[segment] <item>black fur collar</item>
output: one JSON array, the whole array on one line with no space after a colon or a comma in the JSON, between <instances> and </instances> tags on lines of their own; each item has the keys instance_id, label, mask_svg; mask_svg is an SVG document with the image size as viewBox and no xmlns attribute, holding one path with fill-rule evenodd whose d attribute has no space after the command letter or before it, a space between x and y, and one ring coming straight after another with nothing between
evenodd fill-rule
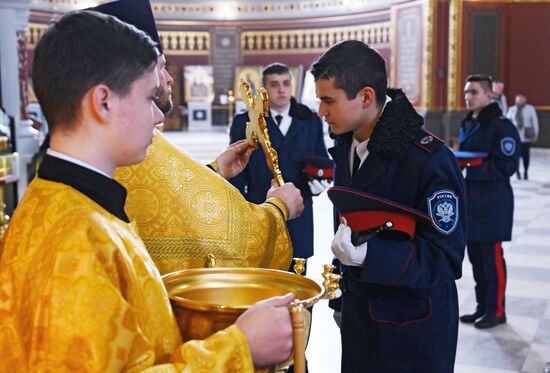
<instances>
[{"instance_id":1,"label":"black fur collar","mask_svg":"<svg viewBox=\"0 0 550 373\"><path fill-rule=\"evenodd\" d=\"M502 116L502 111L497 103L493 102L482 109L476 119L479 122L483 124L487 124L491 122L494 118ZM469 112L466 119L473 122L473 112Z\"/></svg>"},{"instance_id":2,"label":"black fur collar","mask_svg":"<svg viewBox=\"0 0 550 373\"><path fill-rule=\"evenodd\" d=\"M304 120L310 119L314 114L309 107L297 102L295 98L291 96L290 104L289 115L293 118Z\"/></svg>"},{"instance_id":3,"label":"black fur collar","mask_svg":"<svg viewBox=\"0 0 550 373\"><path fill-rule=\"evenodd\" d=\"M404 159L409 148L421 133L421 128L423 124L423 119L412 106L402 90L398 89L388 89L387 95L393 99L386 106L378 122L375 127L368 144L368 148L369 152L376 153L384 157L391 158Z\"/></svg>"}]
</instances>

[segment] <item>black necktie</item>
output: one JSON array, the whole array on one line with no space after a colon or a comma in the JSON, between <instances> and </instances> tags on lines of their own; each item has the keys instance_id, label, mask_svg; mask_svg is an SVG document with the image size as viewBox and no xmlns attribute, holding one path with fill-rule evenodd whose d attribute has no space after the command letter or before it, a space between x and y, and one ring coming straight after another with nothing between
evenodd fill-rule
<instances>
[{"instance_id":1,"label":"black necktie","mask_svg":"<svg viewBox=\"0 0 550 373\"><path fill-rule=\"evenodd\" d=\"M356 173L359 168L361 161L357 153L357 149L356 147L353 151L353 155L352 174L351 176L353 177Z\"/></svg>"},{"instance_id":2,"label":"black necktie","mask_svg":"<svg viewBox=\"0 0 550 373\"><path fill-rule=\"evenodd\" d=\"M279 114L275 116L275 120L276 120L278 126L280 126L281 122L282 122L283 116Z\"/></svg>"}]
</instances>

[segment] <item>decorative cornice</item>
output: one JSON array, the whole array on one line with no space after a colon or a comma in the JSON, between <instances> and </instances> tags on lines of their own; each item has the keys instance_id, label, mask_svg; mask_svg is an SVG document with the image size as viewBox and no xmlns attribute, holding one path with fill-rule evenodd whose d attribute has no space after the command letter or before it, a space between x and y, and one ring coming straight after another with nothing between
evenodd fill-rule
<instances>
[{"instance_id":1,"label":"decorative cornice","mask_svg":"<svg viewBox=\"0 0 550 373\"><path fill-rule=\"evenodd\" d=\"M210 32L182 31L160 31L160 38L164 49L167 54L176 55L203 55L208 56L210 52ZM26 44L28 49L34 49L36 45L43 33L48 27L48 25L39 23L29 23L28 31L26 34Z\"/></svg>"},{"instance_id":2,"label":"decorative cornice","mask_svg":"<svg viewBox=\"0 0 550 373\"><path fill-rule=\"evenodd\" d=\"M389 9L365 13L345 15L335 15L323 17L295 19L236 20L234 21L198 20L157 20L157 26L167 29L174 28L188 27L209 29L213 27L238 27L244 30L263 30L267 28L274 29L278 29L301 28L308 27L312 28L317 27L327 27L338 26L342 24L356 25L357 24L365 24L382 21L389 19Z\"/></svg>"},{"instance_id":3,"label":"decorative cornice","mask_svg":"<svg viewBox=\"0 0 550 373\"><path fill-rule=\"evenodd\" d=\"M364 25L347 27L323 28L291 30L246 31L241 34L241 42L243 55L274 54L300 54L321 53L338 41L349 39L354 39L361 40L368 44L378 48L387 48L390 44L390 21Z\"/></svg>"},{"instance_id":4,"label":"decorative cornice","mask_svg":"<svg viewBox=\"0 0 550 373\"><path fill-rule=\"evenodd\" d=\"M101 3L108 2L104 0L96 1L98 0L32 0L30 6L31 10L36 11L44 11L54 13L66 13L64 12L80 9L82 9L95 6Z\"/></svg>"},{"instance_id":5,"label":"decorative cornice","mask_svg":"<svg viewBox=\"0 0 550 373\"><path fill-rule=\"evenodd\" d=\"M383 9L388 9L394 4L405 2L410 0L332 0L270 1L244 0L231 2L218 0L208 1L202 1L196 0L191 3L183 3L173 0L166 0L153 2L153 9L156 15L163 19L178 19L229 20L276 19L315 18L320 17L370 12Z\"/></svg>"},{"instance_id":6,"label":"decorative cornice","mask_svg":"<svg viewBox=\"0 0 550 373\"><path fill-rule=\"evenodd\" d=\"M338 15L348 15L389 9L392 5L407 2L411 0L303 0L299 1L291 0L268 1L248 0L233 1L217 0L195 0L191 2L182 2L178 0L166 0L156 1L152 0L152 5L155 16L158 20L208 20L212 21L239 20L286 19L314 18ZM94 6L98 4L107 2L110 0L32 0L31 7L33 11L43 11L55 13L62 13L73 10Z\"/></svg>"},{"instance_id":7,"label":"decorative cornice","mask_svg":"<svg viewBox=\"0 0 550 373\"><path fill-rule=\"evenodd\" d=\"M30 23L28 25L28 30L26 34L26 45L28 49L34 49L36 46L41 37L44 32L48 27L48 24Z\"/></svg>"},{"instance_id":8,"label":"decorative cornice","mask_svg":"<svg viewBox=\"0 0 550 373\"><path fill-rule=\"evenodd\" d=\"M210 32L182 31L161 31L159 32L162 45L165 53L170 55L203 56L208 56L210 53Z\"/></svg>"},{"instance_id":9,"label":"decorative cornice","mask_svg":"<svg viewBox=\"0 0 550 373\"><path fill-rule=\"evenodd\" d=\"M358 39L378 48L390 48L390 21L362 25L343 27L281 30L243 31L241 35L241 43L244 55L279 54L300 54L321 53L338 41L346 39ZM172 55L181 55L210 56L210 31L169 31L161 30L159 33L165 53ZM33 50L48 25L31 21L27 35L27 47Z\"/></svg>"}]
</instances>

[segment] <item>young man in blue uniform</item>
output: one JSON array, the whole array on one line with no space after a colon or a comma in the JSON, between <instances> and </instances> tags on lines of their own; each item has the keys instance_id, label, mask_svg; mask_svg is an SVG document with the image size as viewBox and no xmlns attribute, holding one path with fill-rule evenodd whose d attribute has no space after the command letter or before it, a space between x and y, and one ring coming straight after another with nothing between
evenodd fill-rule
<instances>
[{"instance_id":1,"label":"young man in blue uniform","mask_svg":"<svg viewBox=\"0 0 550 373\"><path fill-rule=\"evenodd\" d=\"M293 183L301 192L305 207L302 216L287 222L295 257L308 258L313 255L313 219L312 196L319 194L329 186L328 182L315 180L309 181L304 169L306 165L304 160L309 157L322 157L328 159L323 133L323 127L320 118L307 107L297 102L291 95L292 87L290 70L287 66L280 63L275 63L265 67L262 74L262 82L267 91L269 98L270 116L266 118L267 126L273 148L277 151L279 158L279 164L284 180ZM248 201L255 203L259 203L265 200L266 193L271 188L272 173L268 168L263 150L259 149L253 152L248 165L242 173L229 181L238 188ZM247 112L235 117L230 130L230 143L246 138L246 124L249 120Z\"/></svg>"},{"instance_id":2,"label":"young man in blue uniform","mask_svg":"<svg viewBox=\"0 0 550 373\"><path fill-rule=\"evenodd\" d=\"M510 183L510 178L517 170L519 159L519 135L513 124L503 115L498 103L493 102L492 83L490 78L482 75L471 75L466 78L464 92L466 105L470 111L462 122L459 137L459 151L487 152L489 156L477 167L468 167L466 177L468 205L468 242L467 246L468 256L473 267L477 306L476 311L471 314L461 316L460 321L473 324L478 328L490 328L506 322L505 307L506 265L503 257L502 242L511 240L513 217L513 193Z\"/></svg>"},{"instance_id":3,"label":"young man in blue uniform","mask_svg":"<svg viewBox=\"0 0 550 373\"><path fill-rule=\"evenodd\" d=\"M320 102L319 112L329 124L337 142L329 151L335 162L335 187L348 187L389 200L418 211L431 218L432 224L416 226L416 233L411 239L379 234L373 236L365 243L354 245L351 239L351 229L344 221L339 225L332 244L343 277L341 305L330 305L341 313L342 372L351 373L431 372L436 373L453 372L456 350L458 323L458 301L455 280L460 277L466 239L464 181L454 155L442 141L423 128L423 119L416 112L401 90L388 88L385 61L377 51L360 41L346 40L331 47L311 68Z\"/></svg>"}]
</instances>

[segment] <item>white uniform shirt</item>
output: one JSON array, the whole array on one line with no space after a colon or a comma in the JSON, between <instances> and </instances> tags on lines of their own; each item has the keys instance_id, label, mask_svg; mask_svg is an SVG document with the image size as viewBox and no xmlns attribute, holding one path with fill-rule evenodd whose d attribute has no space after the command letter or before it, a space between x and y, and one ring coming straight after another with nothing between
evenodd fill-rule
<instances>
[{"instance_id":1,"label":"white uniform shirt","mask_svg":"<svg viewBox=\"0 0 550 373\"><path fill-rule=\"evenodd\" d=\"M272 109L270 109L270 114L274 120L275 124L277 124L277 120L275 119L277 115L281 115L283 117L281 122L279 126L279 129L283 135L284 136L286 135L289 129L292 122L292 119L289 114L290 107L290 103L283 112L278 112Z\"/></svg>"}]
</instances>

